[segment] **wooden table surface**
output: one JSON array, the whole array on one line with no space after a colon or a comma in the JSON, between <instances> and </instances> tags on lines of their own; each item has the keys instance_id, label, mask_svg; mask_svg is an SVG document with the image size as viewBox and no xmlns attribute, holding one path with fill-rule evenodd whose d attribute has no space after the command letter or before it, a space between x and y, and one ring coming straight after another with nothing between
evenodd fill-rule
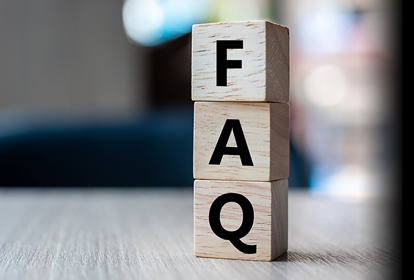
<instances>
[{"instance_id":1,"label":"wooden table surface","mask_svg":"<svg viewBox=\"0 0 414 280\"><path fill-rule=\"evenodd\" d=\"M291 190L289 194L289 252L272 262L246 261L198 258L193 255L193 201L191 188L137 188L133 189L0 189L0 279L43 279L256 279L395 279L400 268L401 258L399 253L397 236L393 233L392 212L395 203L382 199L372 199L362 202L347 202L311 196L307 192Z\"/></svg>"}]
</instances>

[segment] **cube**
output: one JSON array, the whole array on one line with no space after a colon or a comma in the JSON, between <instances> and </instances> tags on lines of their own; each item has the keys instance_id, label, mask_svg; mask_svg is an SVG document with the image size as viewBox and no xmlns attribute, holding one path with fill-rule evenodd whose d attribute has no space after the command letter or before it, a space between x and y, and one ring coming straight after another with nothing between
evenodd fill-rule
<instances>
[{"instance_id":1,"label":"cube","mask_svg":"<svg viewBox=\"0 0 414 280\"><path fill-rule=\"evenodd\" d=\"M247 181L272 181L289 177L289 105L285 103L254 103L232 102L195 102L194 122L193 174L196 179L228 180Z\"/></svg>"},{"instance_id":2,"label":"cube","mask_svg":"<svg viewBox=\"0 0 414 280\"><path fill-rule=\"evenodd\" d=\"M194 250L196 256L203 257L271 261L287 251L288 239L288 183L287 179L265 182L230 181L210 180L196 180L194 184Z\"/></svg>"},{"instance_id":3,"label":"cube","mask_svg":"<svg viewBox=\"0 0 414 280\"><path fill-rule=\"evenodd\" d=\"M263 20L251 21L203 24L193 25L192 36L192 100L197 101L243 101L266 102L289 102L289 31L287 27Z\"/></svg>"}]
</instances>

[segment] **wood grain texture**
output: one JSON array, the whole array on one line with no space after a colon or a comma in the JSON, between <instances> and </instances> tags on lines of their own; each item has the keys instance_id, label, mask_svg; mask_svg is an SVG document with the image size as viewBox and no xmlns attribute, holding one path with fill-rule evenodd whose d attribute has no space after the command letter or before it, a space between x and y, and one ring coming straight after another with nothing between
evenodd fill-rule
<instances>
[{"instance_id":1,"label":"wood grain texture","mask_svg":"<svg viewBox=\"0 0 414 280\"><path fill-rule=\"evenodd\" d=\"M288 181L286 179L270 182L225 181L213 180L196 180L194 184L194 232L195 230L194 251L195 255L201 257L207 257L252 260L269 261L274 259L287 251L287 244L288 193ZM248 234L241 239L242 242L249 245L256 245L256 254L247 254L240 251L228 240L223 239L219 237L212 231L209 221L209 213L212 203L220 196L227 193L235 193L240 194L247 198L253 206L254 216L254 220L253 225ZM239 229L243 220L243 213L238 203L230 202L223 206L220 216L220 220L223 227L228 231L235 231Z\"/></svg>"},{"instance_id":2,"label":"wood grain texture","mask_svg":"<svg viewBox=\"0 0 414 280\"><path fill-rule=\"evenodd\" d=\"M232 102L195 102L194 110L194 131L193 174L195 179L233 180L240 181L272 181L287 178L289 174L289 105L285 103L254 103ZM253 163L253 166L242 165L240 155L224 155L219 165L208 164L227 119L236 119L240 121ZM233 133L232 132L227 147L236 146Z\"/></svg>"},{"instance_id":3,"label":"wood grain texture","mask_svg":"<svg viewBox=\"0 0 414 280\"><path fill-rule=\"evenodd\" d=\"M197 101L245 101L268 102L289 102L289 77L290 73L289 58L289 28L267 21L259 20L253 21L201 24L193 25L192 36L192 100ZM217 86L216 79L217 70L216 61L216 40L243 40L243 49L227 49L227 60L242 60L242 69L227 69L227 86Z\"/></svg>"},{"instance_id":4,"label":"wood grain texture","mask_svg":"<svg viewBox=\"0 0 414 280\"><path fill-rule=\"evenodd\" d=\"M0 279L15 280L49 280L108 279L113 280L158 279L262 279L322 280L343 279L371 279L382 280L397 279L401 262L398 236L392 231L400 227L393 222L399 219L392 214L393 209L399 209L400 204L384 199L370 199L366 201L349 201L311 196L307 192L289 191L289 239L288 252L272 262L264 262L194 257L193 220L193 188L172 188L96 189L0 189Z\"/></svg>"}]
</instances>

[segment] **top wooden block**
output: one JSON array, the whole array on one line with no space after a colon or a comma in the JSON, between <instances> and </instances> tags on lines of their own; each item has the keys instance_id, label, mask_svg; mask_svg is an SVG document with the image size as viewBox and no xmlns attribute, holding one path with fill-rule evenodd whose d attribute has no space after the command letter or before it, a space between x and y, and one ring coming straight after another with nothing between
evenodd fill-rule
<instances>
[{"instance_id":1,"label":"top wooden block","mask_svg":"<svg viewBox=\"0 0 414 280\"><path fill-rule=\"evenodd\" d=\"M240 22L217 23L193 25L192 34L192 101L238 101L273 102L289 102L289 74L290 70L289 55L289 28L267 21L246 21Z\"/></svg>"}]
</instances>

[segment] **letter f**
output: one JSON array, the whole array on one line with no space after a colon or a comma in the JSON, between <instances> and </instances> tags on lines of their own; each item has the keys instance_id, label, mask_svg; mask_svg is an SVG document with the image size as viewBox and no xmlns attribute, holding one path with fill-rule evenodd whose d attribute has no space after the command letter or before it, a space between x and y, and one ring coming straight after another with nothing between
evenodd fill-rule
<instances>
[{"instance_id":1,"label":"letter f","mask_svg":"<svg viewBox=\"0 0 414 280\"><path fill-rule=\"evenodd\" d=\"M243 49L243 40L217 40L217 81L217 86L227 86L227 69L232 68L242 68L242 60L227 60L227 49Z\"/></svg>"}]
</instances>

